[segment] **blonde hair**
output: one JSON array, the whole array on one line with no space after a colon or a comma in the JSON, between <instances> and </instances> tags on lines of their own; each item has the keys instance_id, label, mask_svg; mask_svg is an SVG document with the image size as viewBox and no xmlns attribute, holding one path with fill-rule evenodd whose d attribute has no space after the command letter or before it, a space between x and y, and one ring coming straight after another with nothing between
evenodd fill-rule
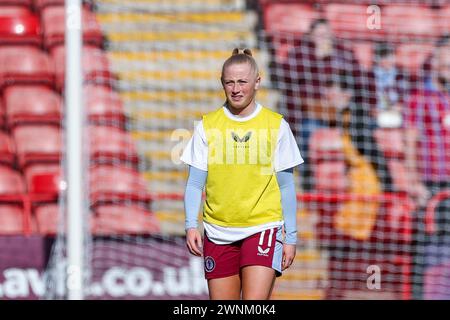
<instances>
[{"instance_id":1,"label":"blonde hair","mask_svg":"<svg viewBox=\"0 0 450 320\"><path fill-rule=\"evenodd\" d=\"M259 70L256 62L252 55L252 53L250 49L246 48L244 49L234 48L232 52L232 55L226 60L225 61L222 67L221 78L223 82L223 78L225 69L231 65L238 64L242 64L246 63L249 64L251 68L254 72L256 77L260 76L259 75Z\"/></svg>"}]
</instances>

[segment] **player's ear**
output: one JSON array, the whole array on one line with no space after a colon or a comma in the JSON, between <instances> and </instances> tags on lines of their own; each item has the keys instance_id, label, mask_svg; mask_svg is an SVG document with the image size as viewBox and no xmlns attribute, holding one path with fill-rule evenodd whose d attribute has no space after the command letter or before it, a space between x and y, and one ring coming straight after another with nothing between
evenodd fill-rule
<instances>
[{"instance_id":1,"label":"player's ear","mask_svg":"<svg viewBox=\"0 0 450 320\"><path fill-rule=\"evenodd\" d=\"M258 90L261 82L261 78L259 74L258 73L255 83L255 90Z\"/></svg>"}]
</instances>

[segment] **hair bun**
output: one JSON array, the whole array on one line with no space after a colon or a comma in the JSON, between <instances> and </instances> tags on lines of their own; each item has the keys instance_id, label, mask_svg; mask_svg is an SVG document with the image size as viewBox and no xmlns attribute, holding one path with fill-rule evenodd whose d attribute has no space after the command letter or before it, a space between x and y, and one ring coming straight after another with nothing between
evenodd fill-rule
<instances>
[{"instance_id":1,"label":"hair bun","mask_svg":"<svg viewBox=\"0 0 450 320\"><path fill-rule=\"evenodd\" d=\"M232 52L232 55L244 54L248 56L252 56L252 53L250 49L246 48L244 49L234 48Z\"/></svg>"},{"instance_id":2,"label":"hair bun","mask_svg":"<svg viewBox=\"0 0 450 320\"><path fill-rule=\"evenodd\" d=\"M250 49L247 48L243 50L243 52L245 55L252 56L252 53Z\"/></svg>"}]
</instances>

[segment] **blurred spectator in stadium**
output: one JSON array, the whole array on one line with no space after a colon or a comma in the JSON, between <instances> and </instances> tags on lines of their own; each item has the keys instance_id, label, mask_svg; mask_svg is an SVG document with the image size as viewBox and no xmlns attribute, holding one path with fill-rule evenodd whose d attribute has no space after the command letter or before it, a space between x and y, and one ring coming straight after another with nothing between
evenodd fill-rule
<instances>
[{"instance_id":1,"label":"blurred spectator in stadium","mask_svg":"<svg viewBox=\"0 0 450 320\"><path fill-rule=\"evenodd\" d=\"M380 42L375 45L374 52L374 63L373 71L369 72L369 76L373 87L369 87L369 94L372 94L375 101L374 103L376 106L372 111L374 116L377 120L378 127L400 127L402 119L401 114L404 101L411 86L411 79L406 70L399 67L396 61L395 49L393 45L387 42Z\"/></svg>"},{"instance_id":2,"label":"blurred spectator in stadium","mask_svg":"<svg viewBox=\"0 0 450 320\"><path fill-rule=\"evenodd\" d=\"M369 104L360 104L355 97L354 90L347 82L344 75L339 75L326 83L328 103L336 110L335 119L328 124L332 127L338 127L342 133L342 149L346 165L347 192L354 195L360 195L373 196L392 191L392 183L385 157L379 148L374 138L375 121L372 117ZM365 240L369 238L375 224L380 204L376 202L371 202L354 199L343 202L334 214L334 228L343 234L358 240Z\"/></svg>"},{"instance_id":3,"label":"blurred spectator in stadium","mask_svg":"<svg viewBox=\"0 0 450 320\"><path fill-rule=\"evenodd\" d=\"M427 82L429 81L429 75L431 71L433 68L432 63L435 63L433 57L434 56L435 56L433 52L431 52L427 58L425 60L422 65L421 71L422 75L422 81L426 83ZM450 33L445 33L438 39L436 43L436 47L440 46L440 43L444 44L444 43L449 41L450 37Z\"/></svg>"},{"instance_id":4,"label":"blurred spectator in stadium","mask_svg":"<svg viewBox=\"0 0 450 320\"><path fill-rule=\"evenodd\" d=\"M355 86L357 80L361 73L361 68L351 48L341 41L337 41L332 32L329 22L325 19L318 19L312 23L309 32L303 36L299 43L294 46L288 53L287 59L282 63L281 68L280 88L282 92L284 105L279 107L286 110L285 115L293 130L300 148L302 155L308 157L307 153L309 136L316 129L328 126L328 121L334 117L332 109L327 106L326 92L326 83L335 75L345 71L350 71L353 77L348 77L348 86ZM302 172L302 187L309 191L312 187L307 166L300 169L307 172Z\"/></svg>"},{"instance_id":5,"label":"blurred spectator in stadium","mask_svg":"<svg viewBox=\"0 0 450 320\"><path fill-rule=\"evenodd\" d=\"M424 69L426 74L423 86L413 91L404 110L406 151L406 163L411 174L410 192L419 206L425 206L428 198L444 189L450 188L450 37L448 34L441 37L437 42L432 55ZM422 249L425 236L422 224L424 220L421 216L425 213L420 210L416 237L416 242L422 245L417 248L413 271L414 277L414 299L422 299L423 274L427 263ZM427 238L432 242L437 241L436 245L449 233L450 215L450 199L439 204L435 211L435 219L437 225L435 237Z\"/></svg>"},{"instance_id":6,"label":"blurred spectator in stadium","mask_svg":"<svg viewBox=\"0 0 450 320\"><path fill-rule=\"evenodd\" d=\"M383 190L387 192L392 190L392 182L385 157L379 148L375 140L374 131L376 127L375 120L371 113L370 105L358 102L355 96L354 89L348 85L344 75L341 75L327 83L327 95L329 103L336 111L335 116L337 120L330 122L330 126L336 126L342 128L345 142L343 145L349 149L343 151L348 153L346 161L349 165L358 164L358 161L368 163L374 170L381 186ZM365 159L357 159L361 157ZM354 157L350 156L353 153Z\"/></svg>"},{"instance_id":7,"label":"blurred spectator in stadium","mask_svg":"<svg viewBox=\"0 0 450 320\"><path fill-rule=\"evenodd\" d=\"M406 159L408 167L411 172L411 193L420 205L424 205L428 197L442 189L450 187L450 40L449 36L443 36L438 42L434 50L430 65L431 69L425 80L424 87L414 90L411 94L404 112L406 141Z\"/></svg>"}]
</instances>

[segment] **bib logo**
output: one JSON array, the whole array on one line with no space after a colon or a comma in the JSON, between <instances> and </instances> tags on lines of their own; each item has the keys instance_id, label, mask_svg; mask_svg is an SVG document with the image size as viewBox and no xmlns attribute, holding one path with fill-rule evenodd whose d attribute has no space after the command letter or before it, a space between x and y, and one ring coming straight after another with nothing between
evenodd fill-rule
<instances>
[{"instance_id":1,"label":"bib logo","mask_svg":"<svg viewBox=\"0 0 450 320\"><path fill-rule=\"evenodd\" d=\"M215 260L211 257L209 256L205 258L205 271L208 272L212 272L214 270L215 266Z\"/></svg>"},{"instance_id":2,"label":"bib logo","mask_svg":"<svg viewBox=\"0 0 450 320\"><path fill-rule=\"evenodd\" d=\"M277 129L265 129L255 128L243 130L244 129L236 128L221 130L213 128L205 131L206 138L208 142L208 146L209 150L208 157L209 164L219 165L223 164L230 165L260 165L262 175L273 175L273 161L279 130Z\"/></svg>"},{"instance_id":3,"label":"bib logo","mask_svg":"<svg viewBox=\"0 0 450 320\"><path fill-rule=\"evenodd\" d=\"M232 131L231 134L232 137L235 142L248 142L251 136L251 131L246 133L241 139L236 133Z\"/></svg>"}]
</instances>

